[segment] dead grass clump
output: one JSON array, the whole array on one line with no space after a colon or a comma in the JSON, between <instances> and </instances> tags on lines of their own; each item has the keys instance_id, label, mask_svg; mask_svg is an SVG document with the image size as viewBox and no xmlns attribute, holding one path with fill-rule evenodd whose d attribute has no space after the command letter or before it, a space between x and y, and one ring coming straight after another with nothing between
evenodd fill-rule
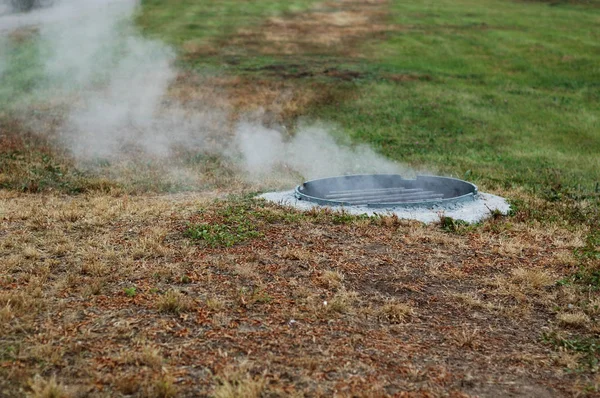
<instances>
[{"instance_id":1,"label":"dead grass clump","mask_svg":"<svg viewBox=\"0 0 600 398\"><path fill-rule=\"evenodd\" d=\"M262 377L253 377L247 373L235 373L227 376L223 379L219 379L220 384L215 389L213 396L216 398L257 398L261 396L266 386L266 380Z\"/></svg>"},{"instance_id":2,"label":"dead grass clump","mask_svg":"<svg viewBox=\"0 0 600 398\"><path fill-rule=\"evenodd\" d=\"M467 293L456 293L449 295L461 303L468 306L473 309L492 311L498 311L503 312L507 310L507 308L499 304L495 304L490 302L486 302L482 300L474 293L469 292Z\"/></svg>"},{"instance_id":3,"label":"dead grass clump","mask_svg":"<svg viewBox=\"0 0 600 398\"><path fill-rule=\"evenodd\" d=\"M402 323L408 320L415 312L411 306L407 304L394 301L392 301L385 304L380 308L378 309L377 314L378 319L387 322L394 324Z\"/></svg>"},{"instance_id":4,"label":"dead grass clump","mask_svg":"<svg viewBox=\"0 0 600 398\"><path fill-rule=\"evenodd\" d=\"M7 302L4 306L0 308L0 323L5 324L6 324L11 320L13 319L14 315L12 308L9 302Z\"/></svg>"},{"instance_id":5,"label":"dead grass clump","mask_svg":"<svg viewBox=\"0 0 600 398\"><path fill-rule=\"evenodd\" d=\"M575 353L564 350L560 350L557 355L552 358L554 363L558 366L568 368L566 369L574 370L580 367L580 362L584 356L580 353Z\"/></svg>"},{"instance_id":6,"label":"dead grass clump","mask_svg":"<svg viewBox=\"0 0 600 398\"><path fill-rule=\"evenodd\" d=\"M164 374L157 378L154 382L150 390L147 395L151 397L160 398L172 398L178 396L178 390L174 383L173 377L168 374Z\"/></svg>"},{"instance_id":7,"label":"dead grass clump","mask_svg":"<svg viewBox=\"0 0 600 398\"><path fill-rule=\"evenodd\" d=\"M82 264L81 269L81 273L84 275L88 275L96 277L103 276L107 275L110 271L110 269L105 262L98 261L91 262L86 262Z\"/></svg>"},{"instance_id":8,"label":"dead grass clump","mask_svg":"<svg viewBox=\"0 0 600 398\"><path fill-rule=\"evenodd\" d=\"M207 308L212 311L217 312L221 311L222 310L226 307L226 302L218 297L216 296L211 296L206 299L205 303Z\"/></svg>"},{"instance_id":9,"label":"dead grass clump","mask_svg":"<svg viewBox=\"0 0 600 398\"><path fill-rule=\"evenodd\" d=\"M133 259L137 260L147 258L156 258L165 257L171 254L171 250L164 244L167 233L162 228L158 228L158 230L151 231L147 236L144 236L134 242L132 246L131 253Z\"/></svg>"},{"instance_id":10,"label":"dead grass clump","mask_svg":"<svg viewBox=\"0 0 600 398\"><path fill-rule=\"evenodd\" d=\"M138 356L138 360L140 364L147 366L151 368L159 369L163 365L164 359L161 354L159 349L151 346L144 346Z\"/></svg>"},{"instance_id":11,"label":"dead grass clump","mask_svg":"<svg viewBox=\"0 0 600 398\"><path fill-rule=\"evenodd\" d=\"M100 295L103 291L106 285L107 284L105 280L103 279L96 278L90 283L86 285L83 291L83 294L85 297L94 296Z\"/></svg>"},{"instance_id":12,"label":"dead grass clump","mask_svg":"<svg viewBox=\"0 0 600 398\"><path fill-rule=\"evenodd\" d=\"M459 330L451 333L451 337L453 341L458 347L465 348L476 349L480 346L481 342L481 331L477 328L464 327Z\"/></svg>"},{"instance_id":13,"label":"dead grass clump","mask_svg":"<svg viewBox=\"0 0 600 398\"><path fill-rule=\"evenodd\" d=\"M491 284L496 287L499 294L511 296L522 302L526 302L533 296L542 296L547 295L546 289L556 284L558 277L552 273L543 269L519 267L513 270L509 277L502 276L496 277Z\"/></svg>"},{"instance_id":14,"label":"dead grass clump","mask_svg":"<svg viewBox=\"0 0 600 398\"><path fill-rule=\"evenodd\" d=\"M57 244L51 248L51 254L56 257L63 257L70 253L74 251L75 249L74 245L70 243L60 243L58 244Z\"/></svg>"},{"instance_id":15,"label":"dead grass clump","mask_svg":"<svg viewBox=\"0 0 600 398\"><path fill-rule=\"evenodd\" d=\"M22 254L25 259L32 260L36 260L40 258L40 252L34 247L30 245L28 245L23 248Z\"/></svg>"},{"instance_id":16,"label":"dead grass clump","mask_svg":"<svg viewBox=\"0 0 600 398\"><path fill-rule=\"evenodd\" d=\"M17 292L10 291L6 292L0 292L0 308L2 308L2 318L10 319L13 317L22 317L30 315L35 315L42 307L43 303L40 299L41 293L22 291Z\"/></svg>"},{"instance_id":17,"label":"dead grass clump","mask_svg":"<svg viewBox=\"0 0 600 398\"><path fill-rule=\"evenodd\" d=\"M160 369L164 363L164 359L161 354L159 349L150 345L145 344L140 347L138 347L134 350L125 350L121 351L116 359L118 363L139 366L145 366L154 369Z\"/></svg>"},{"instance_id":18,"label":"dead grass clump","mask_svg":"<svg viewBox=\"0 0 600 398\"><path fill-rule=\"evenodd\" d=\"M391 214L393 215L383 215L379 217L375 218L375 222L380 225L387 227L397 227L404 224L405 222L406 221L400 219L396 214Z\"/></svg>"},{"instance_id":19,"label":"dead grass clump","mask_svg":"<svg viewBox=\"0 0 600 398\"><path fill-rule=\"evenodd\" d=\"M560 313L556 316L559 323L565 326L576 327L582 327L586 325L590 322L590 318L586 314L582 312L575 312L571 313Z\"/></svg>"},{"instance_id":20,"label":"dead grass clump","mask_svg":"<svg viewBox=\"0 0 600 398\"><path fill-rule=\"evenodd\" d=\"M548 271L541 269L519 267L513 271L512 275L514 281L523 285L531 289L536 290L543 289L553 285L557 280L556 276Z\"/></svg>"},{"instance_id":21,"label":"dead grass clump","mask_svg":"<svg viewBox=\"0 0 600 398\"><path fill-rule=\"evenodd\" d=\"M46 343L44 344L40 344L28 346L26 350L31 358L36 360L43 361L56 365L59 365L62 360L64 356L65 351L65 347L56 346L51 343Z\"/></svg>"},{"instance_id":22,"label":"dead grass clump","mask_svg":"<svg viewBox=\"0 0 600 398\"><path fill-rule=\"evenodd\" d=\"M211 318L211 322L214 326L219 327L228 327L230 324L232 320L233 319L224 312L217 312L213 314Z\"/></svg>"},{"instance_id":23,"label":"dead grass clump","mask_svg":"<svg viewBox=\"0 0 600 398\"><path fill-rule=\"evenodd\" d=\"M169 290L158 299L157 303L157 307L160 312L171 313L177 314L182 312L186 312L190 311L194 308L195 304L193 300L187 296L176 290Z\"/></svg>"},{"instance_id":24,"label":"dead grass clump","mask_svg":"<svg viewBox=\"0 0 600 398\"><path fill-rule=\"evenodd\" d=\"M127 375L118 377L115 383L115 386L118 391L125 395L133 395L137 393L140 389L142 380L141 381L137 374L135 375Z\"/></svg>"},{"instance_id":25,"label":"dead grass clump","mask_svg":"<svg viewBox=\"0 0 600 398\"><path fill-rule=\"evenodd\" d=\"M589 302L586 307L586 312L592 316L596 316L600 315L600 296L599 298L595 298L589 301Z\"/></svg>"},{"instance_id":26,"label":"dead grass clump","mask_svg":"<svg viewBox=\"0 0 600 398\"><path fill-rule=\"evenodd\" d=\"M330 301L326 301L323 306L327 312L341 313L339 314L349 313L359 300L358 292L352 291L348 291L344 289L339 289Z\"/></svg>"},{"instance_id":27,"label":"dead grass clump","mask_svg":"<svg viewBox=\"0 0 600 398\"><path fill-rule=\"evenodd\" d=\"M523 255L523 252L530 246L526 243L524 243L520 236L513 238L502 238L498 240L498 246L494 247L494 252L502 256L513 257L519 257Z\"/></svg>"},{"instance_id":28,"label":"dead grass clump","mask_svg":"<svg viewBox=\"0 0 600 398\"><path fill-rule=\"evenodd\" d=\"M259 276L256 270L255 264L247 262L240 262L235 264L234 269L234 274L243 278L250 280L255 280L259 278Z\"/></svg>"},{"instance_id":29,"label":"dead grass clump","mask_svg":"<svg viewBox=\"0 0 600 398\"><path fill-rule=\"evenodd\" d=\"M59 221L68 222L73 223L81 219L85 216L85 210L81 208L67 208L59 212L58 222Z\"/></svg>"},{"instance_id":30,"label":"dead grass clump","mask_svg":"<svg viewBox=\"0 0 600 398\"><path fill-rule=\"evenodd\" d=\"M305 262L309 262L313 260L315 256L315 254L308 250L303 248L291 248L287 247L281 251L281 257L289 260L297 260Z\"/></svg>"},{"instance_id":31,"label":"dead grass clump","mask_svg":"<svg viewBox=\"0 0 600 398\"><path fill-rule=\"evenodd\" d=\"M474 293L454 293L449 295L456 299L460 302L469 306L475 309L482 309L486 308L486 304L481 301Z\"/></svg>"},{"instance_id":32,"label":"dead grass clump","mask_svg":"<svg viewBox=\"0 0 600 398\"><path fill-rule=\"evenodd\" d=\"M40 375L36 375L30 382L30 386L32 393L29 395L33 398L65 398L70 395L62 384L56 381L56 376L52 376L48 379L43 379Z\"/></svg>"},{"instance_id":33,"label":"dead grass clump","mask_svg":"<svg viewBox=\"0 0 600 398\"><path fill-rule=\"evenodd\" d=\"M330 289L338 289L342 287L344 279L344 275L338 271L327 270L323 272L319 278L320 283L326 287Z\"/></svg>"}]
</instances>

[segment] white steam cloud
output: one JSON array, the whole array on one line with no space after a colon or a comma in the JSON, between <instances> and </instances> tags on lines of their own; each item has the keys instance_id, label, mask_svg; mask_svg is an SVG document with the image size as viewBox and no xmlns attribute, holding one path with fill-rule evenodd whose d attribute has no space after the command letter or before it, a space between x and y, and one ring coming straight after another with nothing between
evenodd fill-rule
<instances>
[{"instance_id":1,"label":"white steam cloud","mask_svg":"<svg viewBox=\"0 0 600 398\"><path fill-rule=\"evenodd\" d=\"M339 145L326 127L315 125L300 126L296 134L287 141L281 131L270 129L258 124L244 122L237 126L236 137L238 147L245 160L249 172L254 176L260 177L269 174L275 167L284 166L295 171L308 178L324 177L338 174L375 172L390 173L398 171L398 166L375 153L372 149L365 145L361 145L354 148Z\"/></svg>"},{"instance_id":2,"label":"white steam cloud","mask_svg":"<svg viewBox=\"0 0 600 398\"><path fill-rule=\"evenodd\" d=\"M185 108L166 95L176 76L174 51L162 43L142 37L132 23L138 0L55 0L47 5L27 12L12 12L0 5L0 75L6 70L9 36L19 30L35 30L40 46L40 60L46 85L40 85L38 98L58 97L68 99L68 109L61 128L64 144L80 159L119 156L131 148L153 156L168 157L176 147L221 154L240 164L252 179L260 178L283 166L305 178L348 173L398 171L398 165L386 160L366 146L351 147L337 144L325 126L301 125L294 134L289 135L255 122L239 122L232 130L228 115L210 104L194 109ZM213 137L220 135L233 135L234 139L223 139L215 146Z\"/></svg>"}]
</instances>

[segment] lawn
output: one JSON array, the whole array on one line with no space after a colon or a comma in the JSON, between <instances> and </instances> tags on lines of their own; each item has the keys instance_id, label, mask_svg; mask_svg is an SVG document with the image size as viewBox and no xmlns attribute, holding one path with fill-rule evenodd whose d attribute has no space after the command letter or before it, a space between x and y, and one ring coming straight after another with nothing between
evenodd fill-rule
<instances>
[{"instance_id":1,"label":"lawn","mask_svg":"<svg viewBox=\"0 0 600 398\"><path fill-rule=\"evenodd\" d=\"M598 3L578 4L487 0L483 1L393 2L386 4L385 14L371 12L374 23L389 24L388 28L364 32L353 40L351 28L345 33L349 36L331 45L304 37L293 37L286 39L296 46L290 50L281 46L253 47L253 40L236 40L234 33L203 37L204 43L219 43L220 50L209 49L207 54L184 56L197 71L221 65L234 74L239 73L259 81L271 70L270 78L301 79L304 85L314 84L339 86L340 74L328 77L323 71L334 68L351 73L342 87L350 92L340 101L319 102L304 115L338 123L356 141L369 143L386 156L412 166L463 176L490 187L521 187L544 189L553 184L587 192L593 191L600 178L600 142L598 138L600 106L600 68ZM181 38L185 24L161 30L171 42L181 43L185 55L186 42ZM161 20L150 11L141 18L147 26L160 26ZM301 23L310 26L308 18L295 21L284 29L302 33ZM322 28L316 35L336 35ZM347 44L351 44L354 54L349 54ZM188 17L198 16L190 11Z\"/></svg>"},{"instance_id":2,"label":"lawn","mask_svg":"<svg viewBox=\"0 0 600 398\"><path fill-rule=\"evenodd\" d=\"M596 396L600 391L600 144L600 1L437 0L241 1L143 0L134 17L141 36L173 45L177 75L164 101L184 103L186 112L203 118L208 108L218 114L215 142L230 139L237 123L248 120L298 135L305 124L318 121L337 139L351 146L367 144L381 155L417 170L455 176L476 182L482 190L508 197L513 211L471 226L448 218L429 225L393 217L352 216L326 210L303 213L255 199L257 191L291 186L299 175L248 180L230 156L180 147L168 158L132 151L123 158L78 159L60 139L62 102L42 78L43 43L38 42L36 29L0 34L0 236L0 396L68 397L87 396L204 396L227 397L296 396Z\"/></svg>"}]
</instances>

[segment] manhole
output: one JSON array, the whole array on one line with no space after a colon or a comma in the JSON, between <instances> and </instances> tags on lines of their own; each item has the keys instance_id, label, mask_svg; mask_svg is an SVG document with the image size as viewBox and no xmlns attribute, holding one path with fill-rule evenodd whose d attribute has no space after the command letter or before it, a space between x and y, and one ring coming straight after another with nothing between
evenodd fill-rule
<instances>
[{"instance_id":1,"label":"manhole","mask_svg":"<svg viewBox=\"0 0 600 398\"><path fill-rule=\"evenodd\" d=\"M308 181L295 188L296 199L308 201L322 205L337 206L364 206L376 208L393 207L429 207L437 205L442 206L455 203L473 201L477 198L478 191L474 184L461 180L452 178L435 176L418 176L414 179L405 179L395 174L377 174L373 175L354 175L326 178Z\"/></svg>"}]
</instances>

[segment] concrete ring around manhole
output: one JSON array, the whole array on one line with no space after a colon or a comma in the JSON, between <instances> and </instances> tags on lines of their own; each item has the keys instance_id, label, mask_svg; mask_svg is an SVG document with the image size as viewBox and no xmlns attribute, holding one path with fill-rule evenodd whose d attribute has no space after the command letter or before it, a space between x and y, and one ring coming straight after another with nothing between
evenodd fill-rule
<instances>
[{"instance_id":1,"label":"concrete ring around manhole","mask_svg":"<svg viewBox=\"0 0 600 398\"><path fill-rule=\"evenodd\" d=\"M300 185L291 191L266 193L259 196L265 200L303 210L307 210L322 207L357 215L394 215L404 219L413 219L427 223L439 221L444 216L472 223L477 222L489 217L495 212L507 215L511 208L506 200L498 196L479 192L475 184L455 178L438 176L418 176L414 179L406 179L397 174L369 174L340 176L310 180Z\"/></svg>"}]
</instances>

